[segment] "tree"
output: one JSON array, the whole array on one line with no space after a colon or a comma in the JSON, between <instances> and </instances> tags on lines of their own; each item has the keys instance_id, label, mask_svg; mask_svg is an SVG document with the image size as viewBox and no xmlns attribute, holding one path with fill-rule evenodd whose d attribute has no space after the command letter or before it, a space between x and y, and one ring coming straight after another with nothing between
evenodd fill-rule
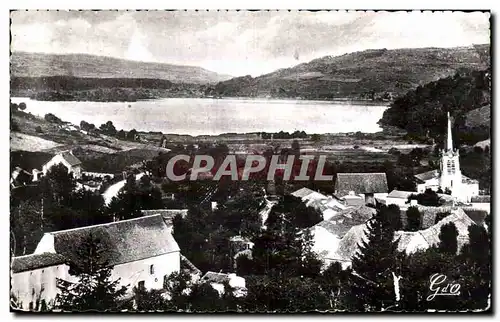
<instances>
[{"instance_id":1,"label":"tree","mask_svg":"<svg viewBox=\"0 0 500 322\"><path fill-rule=\"evenodd\" d=\"M431 189L425 189L427 190L423 193L416 195L412 195L408 198L411 200L417 200L419 205L420 204L426 206L437 207L442 204L441 203L441 198Z\"/></svg>"},{"instance_id":2,"label":"tree","mask_svg":"<svg viewBox=\"0 0 500 322\"><path fill-rule=\"evenodd\" d=\"M68 257L69 265L70 269L69 274L76 277L79 280L75 283L60 279L57 280L59 288L61 292L56 298L56 308L66 311L110 311L115 312L123 309L123 298L126 294L127 290L127 286L119 286L120 280L111 281L111 274L112 268L109 264L114 255L110 250L112 249L108 239L93 233L85 234L79 241L69 246L71 250Z\"/></svg>"},{"instance_id":3,"label":"tree","mask_svg":"<svg viewBox=\"0 0 500 322\"><path fill-rule=\"evenodd\" d=\"M129 140L135 141L137 133L138 132L134 129L130 130L126 135L126 138Z\"/></svg>"},{"instance_id":4,"label":"tree","mask_svg":"<svg viewBox=\"0 0 500 322\"><path fill-rule=\"evenodd\" d=\"M102 124L99 128L103 133L111 136L115 136L117 132L117 131L112 121L109 121L104 124Z\"/></svg>"},{"instance_id":5,"label":"tree","mask_svg":"<svg viewBox=\"0 0 500 322\"><path fill-rule=\"evenodd\" d=\"M401 212L399 206L392 204L388 206L382 206L380 211L382 211L384 216L388 218L386 219L390 222L391 226L395 231L404 229L403 228L403 227L401 219Z\"/></svg>"},{"instance_id":6,"label":"tree","mask_svg":"<svg viewBox=\"0 0 500 322\"><path fill-rule=\"evenodd\" d=\"M56 203L60 205L69 205L70 197L73 191L76 187L76 182L73 177L72 173L68 173L68 169L61 163L51 167L47 172L46 176L43 176L40 182L40 186L43 192L44 200Z\"/></svg>"},{"instance_id":7,"label":"tree","mask_svg":"<svg viewBox=\"0 0 500 322\"><path fill-rule=\"evenodd\" d=\"M116 197L113 197L109 205L109 212L114 215L117 219L122 220L136 218L141 216L141 210L154 209L159 209L163 207L161 199L161 192L159 188L153 186L148 176L144 175L137 184L134 175L129 175L125 186L121 189Z\"/></svg>"},{"instance_id":8,"label":"tree","mask_svg":"<svg viewBox=\"0 0 500 322\"><path fill-rule=\"evenodd\" d=\"M452 213L449 212L440 212L436 214L435 223L436 224L440 221Z\"/></svg>"},{"instance_id":9,"label":"tree","mask_svg":"<svg viewBox=\"0 0 500 322\"><path fill-rule=\"evenodd\" d=\"M352 259L352 263L353 277L350 291L348 297L348 303L354 309L362 311L369 310L379 311L383 308L394 304L395 300L394 296L392 276L391 272L396 271L396 254L398 241L394 241L394 230L382 211L378 211L372 219L367 222L367 227L365 230L366 239L361 241L358 245L358 251Z\"/></svg>"},{"instance_id":10,"label":"tree","mask_svg":"<svg viewBox=\"0 0 500 322\"><path fill-rule=\"evenodd\" d=\"M413 206L408 208L406 213L407 215L407 225L406 230L411 231L416 231L420 230L421 226L421 214L417 207Z\"/></svg>"},{"instance_id":11,"label":"tree","mask_svg":"<svg viewBox=\"0 0 500 322\"><path fill-rule=\"evenodd\" d=\"M492 306L488 302L491 296L492 290L491 241L491 233L483 227L476 225L472 225L468 227L469 243L464 246L459 257L461 265L460 271L461 275L459 282L462 288L468 292L461 292L463 302L462 307L472 310L485 309Z\"/></svg>"},{"instance_id":12,"label":"tree","mask_svg":"<svg viewBox=\"0 0 500 322\"><path fill-rule=\"evenodd\" d=\"M292 154L295 155L295 159L297 159L300 155L300 145L298 141L294 139L291 146Z\"/></svg>"},{"instance_id":13,"label":"tree","mask_svg":"<svg viewBox=\"0 0 500 322\"><path fill-rule=\"evenodd\" d=\"M44 118L47 122L58 124L62 124L63 123L62 120L53 114L51 113L49 113L45 115Z\"/></svg>"},{"instance_id":14,"label":"tree","mask_svg":"<svg viewBox=\"0 0 500 322\"><path fill-rule=\"evenodd\" d=\"M439 237L440 242L439 244L439 248L442 252L447 253L451 255L457 254L458 243L457 241L458 233L455 223L451 222L441 226Z\"/></svg>"},{"instance_id":15,"label":"tree","mask_svg":"<svg viewBox=\"0 0 500 322\"><path fill-rule=\"evenodd\" d=\"M16 207L11 203L10 225L11 235L11 243L13 252L12 256L20 256L30 254L34 252L38 243L43 235L43 231L44 221L43 221L41 200L37 201L31 199L27 199L21 201Z\"/></svg>"}]
</instances>

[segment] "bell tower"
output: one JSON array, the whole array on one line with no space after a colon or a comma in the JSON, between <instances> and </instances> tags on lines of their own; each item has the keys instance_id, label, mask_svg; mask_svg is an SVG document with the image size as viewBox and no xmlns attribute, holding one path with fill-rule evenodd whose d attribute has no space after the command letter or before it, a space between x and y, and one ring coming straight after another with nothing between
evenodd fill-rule
<instances>
[{"instance_id":1,"label":"bell tower","mask_svg":"<svg viewBox=\"0 0 500 322\"><path fill-rule=\"evenodd\" d=\"M450 113L448 111L447 118L447 134L446 138L445 147L441 153L441 160L440 171L441 169L440 184L441 188L444 192L447 188L452 191L452 195L455 195L461 191L462 177L459 161L459 150L454 149L452 136L451 125Z\"/></svg>"}]
</instances>

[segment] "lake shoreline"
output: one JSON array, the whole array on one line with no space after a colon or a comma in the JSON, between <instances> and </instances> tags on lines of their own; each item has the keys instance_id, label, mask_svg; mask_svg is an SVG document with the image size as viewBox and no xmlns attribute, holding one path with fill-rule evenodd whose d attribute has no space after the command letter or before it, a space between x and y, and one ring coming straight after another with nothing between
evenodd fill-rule
<instances>
[{"instance_id":1,"label":"lake shoreline","mask_svg":"<svg viewBox=\"0 0 500 322\"><path fill-rule=\"evenodd\" d=\"M211 96L203 97L185 97L181 96L175 97L168 97L146 98L134 100L95 100L73 99L68 100L64 99L57 100L43 99L39 99L31 96L25 97L11 96L11 98L25 98L32 101L45 102L77 102L100 103L125 103L123 104L174 99L190 99L213 100L220 100L251 101L266 101L270 102L274 101L293 102L291 101L300 102L311 102L352 105L383 106L389 106L393 101L376 101L364 99L360 99L345 97L341 97L333 99L316 99L294 98L284 98L262 97L209 97Z\"/></svg>"},{"instance_id":2,"label":"lake shoreline","mask_svg":"<svg viewBox=\"0 0 500 322\"><path fill-rule=\"evenodd\" d=\"M168 98L126 103L120 102L51 101L41 101L33 100L28 97L10 97L13 103L23 102L27 105L26 112L43 118L49 112L65 122L69 122L78 126L83 121L95 125L98 129L101 124L111 121L117 130L130 131L134 129L142 133L169 133L173 135L197 137L240 135L246 136L257 133L270 133L303 131L310 134L343 133L361 132L366 133L375 133L384 130L377 123L388 106L384 104L369 104L363 101L323 101L268 99L224 99L202 98L192 99Z\"/></svg>"}]
</instances>

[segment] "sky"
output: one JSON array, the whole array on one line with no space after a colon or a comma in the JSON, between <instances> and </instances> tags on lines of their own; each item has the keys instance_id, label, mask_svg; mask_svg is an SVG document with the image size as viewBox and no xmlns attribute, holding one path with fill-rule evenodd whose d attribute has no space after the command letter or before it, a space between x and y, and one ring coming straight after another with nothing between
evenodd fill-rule
<instances>
[{"instance_id":1,"label":"sky","mask_svg":"<svg viewBox=\"0 0 500 322\"><path fill-rule=\"evenodd\" d=\"M81 53L114 57L142 61L198 66L223 74L234 76L251 75L255 77L282 68L289 67L328 55L334 56L367 49L469 46L473 44L485 44L490 42L489 13L437 12L372 12L322 11L318 12L300 11L197 11L16 11L11 13L11 50L62 54L71 53Z\"/></svg>"}]
</instances>

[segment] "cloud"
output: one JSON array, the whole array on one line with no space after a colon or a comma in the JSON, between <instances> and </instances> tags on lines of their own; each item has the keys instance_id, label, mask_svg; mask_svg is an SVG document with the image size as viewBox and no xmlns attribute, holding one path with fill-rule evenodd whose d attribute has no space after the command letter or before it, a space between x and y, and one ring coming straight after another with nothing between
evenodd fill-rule
<instances>
[{"instance_id":1,"label":"cloud","mask_svg":"<svg viewBox=\"0 0 500 322\"><path fill-rule=\"evenodd\" d=\"M489 14L452 12L357 12L335 11L326 12L290 11L232 11L228 12L184 11L20 11L12 13L12 50L60 53L85 53L140 60L147 60L178 64L197 65L223 73L235 75L257 75L293 65L326 55L337 55L349 52L373 48L438 47L467 46L476 43L489 43Z\"/></svg>"}]
</instances>

